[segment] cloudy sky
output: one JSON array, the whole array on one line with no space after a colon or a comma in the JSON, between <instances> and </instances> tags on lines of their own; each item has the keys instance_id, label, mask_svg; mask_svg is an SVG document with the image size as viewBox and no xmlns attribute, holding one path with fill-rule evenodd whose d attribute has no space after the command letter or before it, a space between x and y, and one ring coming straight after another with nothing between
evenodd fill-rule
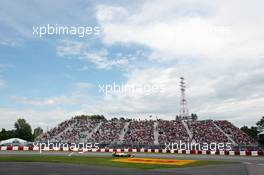
<instances>
[{"instance_id":1,"label":"cloudy sky","mask_svg":"<svg viewBox=\"0 0 264 175\"><path fill-rule=\"evenodd\" d=\"M44 128L51 127L77 114L102 114L109 118L113 117L146 118L150 115L165 119L173 119L179 112L179 102L180 98L179 81L180 76L185 77L187 84L187 94L188 106L190 113L197 113L200 119L226 119L239 126L246 125L253 125L264 113L264 13L263 9L264 3L260 0L246 1L232 0L228 1L218 0L157 0L133 1L129 0L107 1L100 0L52 1L16 1L2 0L0 6L0 128L13 129L13 124L18 117L22 117L29 121L34 127L40 126ZM85 27L100 28L100 33L93 33L83 37L79 35L46 35L41 37L33 34L34 28L48 25L74 27ZM115 86L132 87L132 89L118 89L106 92L106 88Z\"/></svg>"}]
</instances>

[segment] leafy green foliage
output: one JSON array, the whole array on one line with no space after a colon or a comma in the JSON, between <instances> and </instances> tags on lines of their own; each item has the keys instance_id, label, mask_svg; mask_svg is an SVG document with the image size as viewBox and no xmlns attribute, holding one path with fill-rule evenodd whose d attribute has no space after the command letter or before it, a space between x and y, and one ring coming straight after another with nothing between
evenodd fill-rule
<instances>
[{"instance_id":1,"label":"leafy green foliage","mask_svg":"<svg viewBox=\"0 0 264 175\"><path fill-rule=\"evenodd\" d=\"M75 116L74 119L78 119L87 120L89 119L94 120L106 120L106 118L102 115L78 115L80 116Z\"/></svg>"},{"instance_id":2,"label":"leafy green foliage","mask_svg":"<svg viewBox=\"0 0 264 175\"><path fill-rule=\"evenodd\" d=\"M262 117L256 124L258 127L263 128L264 128L264 116L262 116Z\"/></svg>"},{"instance_id":3,"label":"leafy green foliage","mask_svg":"<svg viewBox=\"0 0 264 175\"><path fill-rule=\"evenodd\" d=\"M15 130L10 130L6 131L3 127L0 133L0 140L4 140L16 137L16 135Z\"/></svg>"},{"instance_id":4,"label":"leafy green foliage","mask_svg":"<svg viewBox=\"0 0 264 175\"><path fill-rule=\"evenodd\" d=\"M27 123L25 119L19 118L15 123L15 125L14 125L16 129L15 134L16 132L16 137L20 138L21 139L27 140L28 141L32 141L33 139L32 131L31 127L29 123Z\"/></svg>"},{"instance_id":5,"label":"leafy green foliage","mask_svg":"<svg viewBox=\"0 0 264 175\"><path fill-rule=\"evenodd\" d=\"M250 128L246 126L242 126L244 127L239 128L249 136L255 140L257 140L257 136L259 132L257 127L253 127L253 126Z\"/></svg>"},{"instance_id":6,"label":"leafy green foliage","mask_svg":"<svg viewBox=\"0 0 264 175\"><path fill-rule=\"evenodd\" d=\"M34 135L33 133L35 139L37 137L42 134L43 134L43 129L40 127L38 127L34 129Z\"/></svg>"}]
</instances>

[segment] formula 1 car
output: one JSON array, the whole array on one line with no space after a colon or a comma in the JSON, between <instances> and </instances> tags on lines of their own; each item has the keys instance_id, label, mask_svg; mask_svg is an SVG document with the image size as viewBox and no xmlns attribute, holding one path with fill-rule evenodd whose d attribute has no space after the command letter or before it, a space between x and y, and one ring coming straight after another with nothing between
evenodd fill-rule
<instances>
[{"instance_id":1,"label":"formula 1 car","mask_svg":"<svg viewBox=\"0 0 264 175\"><path fill-rule=\"evenodd\" d=\"M136 156L131 154L118 152L113 152L112 155L112 157L131 157L131 158Z\"/></svg>"}]
</instances>

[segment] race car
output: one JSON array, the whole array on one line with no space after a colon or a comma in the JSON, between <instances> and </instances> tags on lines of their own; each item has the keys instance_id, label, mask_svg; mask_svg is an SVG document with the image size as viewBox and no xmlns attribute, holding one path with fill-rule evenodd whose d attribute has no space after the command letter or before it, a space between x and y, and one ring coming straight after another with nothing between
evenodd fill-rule
<instances>
[{"instance_id":1,"label":"race car","mask_svg":"<svg viewBox=\"0 0 264 175\"><path fill-rule=\"evenodd\" d=\"M119 152L113 152L112 155L112 157L134 157L136 156L131 154Z\"/></svg>"}]
</instances>

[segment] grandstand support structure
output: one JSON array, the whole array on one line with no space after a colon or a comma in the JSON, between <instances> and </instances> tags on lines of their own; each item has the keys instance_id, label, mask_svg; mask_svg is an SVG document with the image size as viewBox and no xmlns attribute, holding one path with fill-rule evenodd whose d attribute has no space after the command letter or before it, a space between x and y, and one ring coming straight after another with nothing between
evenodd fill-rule
<instances>
[{"instance_id":1,"label":"grandstand support structure","mask_svg":"<svg viewBox=\"0 0 264 175\"><path fill-rule=\"evenodd\" d=\"M220 128L217 124L213 121L214 126L222 132L229 140L229 142L230 140L232 144L236 146L237 144L233 139Z\"/></svg>"},{"instance_id":2,"label":"grandstand support structure","mask_svg":"<svg viewBox=\"0 0 264 175\"><path fill-rule=\"evenodd\" d=\"M67 132L67 131L71 132L73 127L73 124L72 124L68 126L65 130L61 131L58 135L51 139L49 140L52 142L61 141L59 139L61 135L64 135L62 134Z\"/></svg>"},{"instance_id":3,"label":"grandstand support structure","mask_svg":"<svg viewBox=\"0 0 264 175\"><path fill-rule=\"evenodd\" d=\"M120 144L124 141L124 137L128 130L128 125L129 127L130 122L126 122L124 125L124 127L121 132L119 136L119 140Z\"/></svg>"},{"instance_id":4,"label":"grandstand support structure","mask_svg":"<svg viewBox=\"0 0 264 175\"><path fill-rule=\"evenodd\" d=\"M100 128L103 123L104 122L100 122L92 131L92 132L88 134L88 138L92 138L92 135L98 131L99 131Z\"/></svg>"},{"instance_id":5,"label":"grandstand support structure","mask_svg":"<svg viewBox=\"0 0 264 175\"><path fill-rule=\"evenodd\" d=\"M196 142L193 137L193 135L189 128L187 124L183 119L182 121L181 121L187 132L189 136L190 140L190 142Z\"/></svg>"},{"instance_id":6,"label":"grandstand support structure","mask_svg":"<svg viewBox=\"0 0 264 175\"><path fill-rule=\"evenodd\" d=\"M158 139L159 137L158 126L158 122L154 122L154 145L158 145L159 143Z\"/></svg>"}]
</instances>

